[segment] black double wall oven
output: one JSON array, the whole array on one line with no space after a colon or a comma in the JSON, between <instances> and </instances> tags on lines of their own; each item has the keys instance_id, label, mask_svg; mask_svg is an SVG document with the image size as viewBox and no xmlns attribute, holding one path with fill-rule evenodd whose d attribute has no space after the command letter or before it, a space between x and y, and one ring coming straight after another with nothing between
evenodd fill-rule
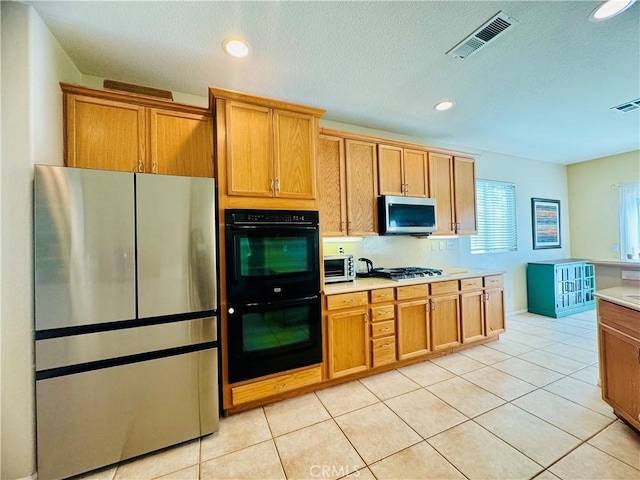
<instances>
[{"instance_id":1,"label":"black double wall oven","mask_svg":"<svg viewBox=\"0 0 640 480\"><path fill-rule=\"evenodd\" d=\"M226 274L228 351L228 373L230 383L322 362L322 342L318 211L308 211L229 209L225 211Z\"/></svg>"}]
</instances>

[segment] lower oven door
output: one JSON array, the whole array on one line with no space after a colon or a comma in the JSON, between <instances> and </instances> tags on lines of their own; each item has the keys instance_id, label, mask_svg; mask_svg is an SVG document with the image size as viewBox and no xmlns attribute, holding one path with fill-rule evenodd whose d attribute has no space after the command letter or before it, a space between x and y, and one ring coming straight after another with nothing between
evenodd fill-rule
<instances>
[{"instance_id":1,"label":"lower oven door","mask_svg":"<svg viewBox=\"0 0 640 480\"><path fill-rule=\"evenodd\" d=\"M228 342L228 362L229 382L232 383L322 362L322 337L320 296L316 295L299 299L279 302L233 305L229 305L227 320Z\"/></svg>"}]
</instances>

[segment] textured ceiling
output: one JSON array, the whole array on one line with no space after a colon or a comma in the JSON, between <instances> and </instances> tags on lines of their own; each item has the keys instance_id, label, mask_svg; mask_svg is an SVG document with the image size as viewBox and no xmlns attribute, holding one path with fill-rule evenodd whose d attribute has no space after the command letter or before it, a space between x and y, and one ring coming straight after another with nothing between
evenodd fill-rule
<instances>
[{"instance_id":1,"label":"textured ceiling","mask_svg":"<svg viewBox=\"0 0 640 480\"><path fill-rule=\"evenodd\" d=\"M549 162L570 163L640 149L640 110L622 114L609 108L640 97L640 1L612 20L596 23L588 22L589 13L601 2L569 1L276 2L79 2L24 2L32 5L83 74L162 88L205 97L211 85L327 109L325 119L417 137L432 146L455 146L472 151L478 149ZM502 9L519 23L467 59L457 60L445 54ZM244 59L229 58L221 49L223 39L233 36L243 37L251 46L250 56ZM457 102L450 112L434 112L433 105L444 98Z\"/></svg>"}]
</instances>

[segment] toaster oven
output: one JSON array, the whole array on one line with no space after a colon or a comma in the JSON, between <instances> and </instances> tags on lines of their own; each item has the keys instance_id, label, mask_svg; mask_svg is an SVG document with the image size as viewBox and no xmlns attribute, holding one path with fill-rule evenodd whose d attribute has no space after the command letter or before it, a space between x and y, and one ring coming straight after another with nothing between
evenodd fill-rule
<instances>
[{"instance_id":1,"label":"toaster oven","mask_svg":"<svg viewBox=\"0 0 640 480\"><path fill-rule=\"evenodd\" d=\"M355 270L355 264L353 255L345 254L338 254L334 255L327 255L323 257L324 261L324 284L331 283L354 281L356 277Z\"/></svg>"}]
</instances>

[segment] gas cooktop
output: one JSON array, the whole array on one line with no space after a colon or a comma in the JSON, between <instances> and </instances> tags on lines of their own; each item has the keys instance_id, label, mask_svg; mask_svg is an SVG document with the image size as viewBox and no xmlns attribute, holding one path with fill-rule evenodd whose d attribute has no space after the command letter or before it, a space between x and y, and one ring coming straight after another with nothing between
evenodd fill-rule
<instances>
[{"instance_id":1,"label":"gas cooktop","mask_svg":"<svg viewBox=\"0 0 640 480\"><path fill-rule=\"evenodd\" d=\"M371 276L386 278L393 280L400 280L443 275L443 271L439 269L418 267L401 267L397 268L387 268L375 269L371 272Z\"/></svg>"}]
</instances>

